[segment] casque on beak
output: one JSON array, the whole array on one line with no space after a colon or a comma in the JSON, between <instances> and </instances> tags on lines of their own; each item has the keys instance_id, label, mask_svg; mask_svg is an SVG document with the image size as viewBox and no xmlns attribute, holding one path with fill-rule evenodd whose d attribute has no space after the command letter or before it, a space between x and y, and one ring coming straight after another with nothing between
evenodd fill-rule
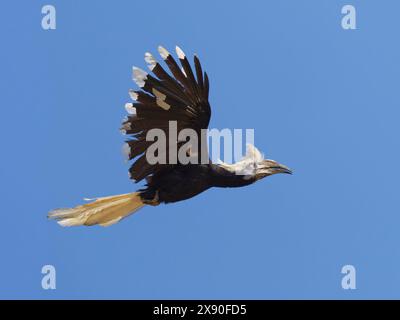
<instances>
[{"instance_id":1,"label":"casque on beak","mask_svg":"<svg viewBox=\"0 0 400 320\"><path fill-rule=\"evenodd\" d=\"M267 175L271 175L275 174L280 173L292 174L293 173L291 169L284 165L277 162L273 160L264 160L262 163L261 168L261 172Z\"/></svg>"}]
</instances>

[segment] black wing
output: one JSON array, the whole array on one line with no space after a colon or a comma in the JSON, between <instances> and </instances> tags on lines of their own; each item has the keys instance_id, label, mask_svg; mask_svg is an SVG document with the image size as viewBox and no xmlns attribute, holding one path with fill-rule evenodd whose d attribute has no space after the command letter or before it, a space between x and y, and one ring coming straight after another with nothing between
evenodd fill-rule
<instances>
[{"instance_id":1,"label":"black wing","mask_svg":"<svg viewBox=\"0 0 400 320\"><path fill-rule=\"evenodd\" d=\"M149 130L158 128L165 131L168 143L170 121L176 121L178 133L181 129L189 128L195 130L199 138L199 142L197 158L199 162L203 159L208 159L205 148L200 146L201 129L207 129L211 114L211 109L208 101L209 89L209 82L207 74L203 72L199 59L194 55L195 76L185 55L180 48L176 46L176 51L182 67L180 68L170 53L164 48L160 46L158 50L170 71L171 75L158 63L150 53L145 53L145 59L154 75L150 75L138 68L133 67L133 78L141 90L135 91L130 89L130 94L135 103L126 104L126 109L130 114L123 123L122 131L130 135L133 139L127 140L126 151L129 160L137 158L129 170L131 178L137 182L156 173L173 168L174 164L149 164L146 158L146 151L153 141L146 141L146 136ZM177 144L177 148L185 142L181 142ZM169 150L169 143L165 150ZM169 157L167 151L167 162Z\"/></svg>"}]
</instances>

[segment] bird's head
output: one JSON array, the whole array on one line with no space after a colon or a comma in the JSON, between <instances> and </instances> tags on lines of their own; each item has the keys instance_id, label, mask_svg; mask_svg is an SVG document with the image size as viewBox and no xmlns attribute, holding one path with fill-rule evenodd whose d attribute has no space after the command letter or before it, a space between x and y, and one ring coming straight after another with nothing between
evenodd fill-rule
<instances>
[{"instance_id":1,"label":"bird's head","mask_svg":"<svg viewBox=\"0 0 400 320\"><path fill-rule=\"evenodd\" d=\"M255 176L256 180L258 180L268 176L280 173L291 174L292 174L292 170L288 168L288 167L273 160L267 159L265 159L255 164Z\"/></svg>"},{"instance_id":2,"label":"bird's head","mask_svg":"<svg viewBox=\"0 0 400 320\"><path fill-rule=\"evenodd\" d=\"M292 171L288 167L273 160L269 159L265 159L261 152L254 146L251 144L247 144L247 149L246 156L242 160L238 162L233 164L219 163L219 166L223 167L226 170L233 172L237 175L243 176L243 180L251 180L256 181L265 177L279 173L292 174Z\"/></svg>"}]
</instances>

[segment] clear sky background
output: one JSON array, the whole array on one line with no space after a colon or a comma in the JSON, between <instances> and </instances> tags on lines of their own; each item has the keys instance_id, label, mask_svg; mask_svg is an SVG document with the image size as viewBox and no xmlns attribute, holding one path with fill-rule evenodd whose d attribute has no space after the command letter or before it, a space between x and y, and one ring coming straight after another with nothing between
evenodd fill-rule
<instances>
[{"instance_id":1,"label":"clear sky background","mask_svg":"<svg viewBox=\"0 0 400 320\"><path fill-rule=\"evenodd\" d=\"M400 46L398 38L400 2L396 1L321 1L139 1L9 1L3 1L0 13L1 162L0 173L0 298L36 298L40 299L79 298L179 299L206 298L264 299L269 298L400 298L400 221L399 190ZM255 143L267 156L293 168L294 176L276 175L246 188L210 190L188 201L146 209L109 228L95 227L64 228L45 218L49 209L79 205L83 198L130 192L138 188L127 177L128 165L120 154L124 138L119 132L120 123L125 114L124 104L129 101L128 88L136 88L131 79L132 64L144 68L143 53L148 50L155 54L159 43L172 51L176 43L189 55L198 54L211 80L212 128L255 128ZM44 31L41 27L41 7L46 4L55 5L57 12L57 30ZM55 265L57 273L57 289L44 291L41 286L41 267L47 264ZM344 4L353 4L357 11L357 30L342 30L341 9ZM355 265L357 273L357 290L343 290L341 268L347 264Z\"/></svg>"}]
</instances>

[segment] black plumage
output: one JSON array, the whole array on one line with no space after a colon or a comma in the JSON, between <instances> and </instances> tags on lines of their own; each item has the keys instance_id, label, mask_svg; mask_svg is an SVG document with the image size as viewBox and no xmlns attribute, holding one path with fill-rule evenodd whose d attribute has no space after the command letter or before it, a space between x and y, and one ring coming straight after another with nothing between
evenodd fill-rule
<instances>
[{"instance_id":1,"label":"black plumage","mask_svg":"<svg viewBox=\"0 0 400 320\"><path fill-rule=\"evenodd\" d=\"M177 121L178 131L187 128L191 128L201 135L201 129L207 129L211 115L211 108L208 100L209 90L209 82L207 74L203 72L200 61L196 55L194 56L195 76L186 55L177 46L177 52L182 68L179 67L173 56L160 46L159 50L172 75L166 72L160 64L155 60L151 54L146 53L146 59L150 64L150 68L157 78L143 73L136 77L137 82L144 81L140 85L142 91L137 91L137 102L133 105L136 109L136 115L129 117L123 124L124 129L128 123L131 130L127 130L128 134L134 133L133 140L127 140L130 150L130 158L137 157L130 169L131 178L138 182L147 177L147 187L140 190L141 197L147 203L154 204L180 201L194 196L214 186L223 187L237 187L250 184L256 180L256 176L245 179L241 175L237 175L210 162L206 164L161 164L149 165L145 160L146 148L153 142L146 142L145 138L149 130L155 128L160 128L166 131L168 136L168 121ZM166 111L157 101L160 97L160 93L165 96L163 100L170 108ZM207 152L204 148L198 155L198 163L203 153ZM178 148L183 144L178 142ZM150 94L145 96L144 91ZM198 150L202 149L199 143Z\"/></svg>"},{"instance_id":2,"label":"black plumage","mask_svg":"<svg viewBox=\"0 0 400 320\"><path fill-rule=\"evenodd\" d=\"M165 62L173 76L168 74L160 64L154 60L150 54L146 53L147 60L153 63L149 65L157 78L142 72L138 72L141 83L141 91L135 91L137 103L132 105L136 110L136 115L128 117L121 128L128 134L132 134L133 139L127 141L130 149L129 158L136 158L129 171L132 179L138 182L147 177L147 189L142 190L141 194L146 201L152 200L159 188L159 202L166 202L177 201L188 197L184 194L176 193L175 200L169 195L167 201L163 199L164 192L160 185L161 180L165 183L168 178L177 182L177 177L188 176L189 168L195 172L202 171L193 166L166 164L159 164L151 165L146 160L146 149L154 142L145 140L149 130L156 128L162 129L169 137L169 121L176 121L178 132L186 128L194 129L201 137L201 129L207 129L211 114L211 109L208 100L208 84L202 81L208 77L202 75L202 70L199 60L195 57L197 80L194 75L186 56L181 56L180 61L182 65L183 72L179 67L173 56L165 51ZM177 142L178 150L185 142ZM199 153L198 163L201 163L201 153ZM167 151L167 163L169 163L169 154ZM170 149L167 141L166 151ZM200 142L197 149L201 149ZM206 188L205 180L203 189ZM192 191L187 191L192 195Z\"/></svg>"}]
</instances>

